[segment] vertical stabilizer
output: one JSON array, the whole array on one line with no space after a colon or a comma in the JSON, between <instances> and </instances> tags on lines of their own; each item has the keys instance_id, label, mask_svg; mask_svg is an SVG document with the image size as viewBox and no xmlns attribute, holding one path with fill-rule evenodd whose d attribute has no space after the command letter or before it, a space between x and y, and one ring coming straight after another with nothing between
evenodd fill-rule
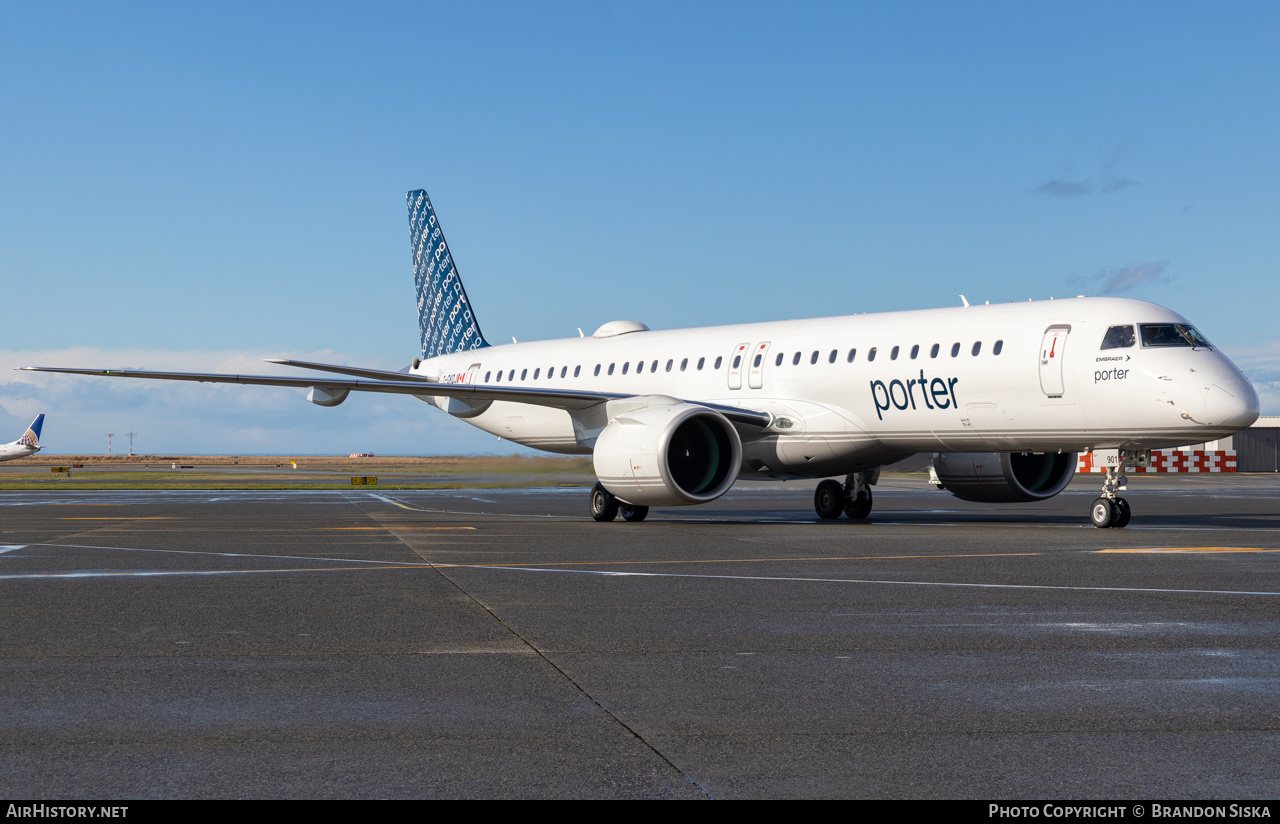
<instances>
[{"instance_id":1,"label":"vertical stabilizer","mask_svg":"<svg viewBox=\"0 0 1280 824\"><path fill-rule=\"evenodd\" d=\"M17 444L35 449L39 449L39 439L43 422L45 416L42 412L35 419L27 429L25 433L17 440Z\"/></svg>"},{"instance_id":2,"label":"vertical stabilizer","mask_svg":"<svg viewBox=\"0 0 1280 824\"><path fill-rule=\"evenodd\" d=\"M487 346L474 315L426 191L416 190L407 193L412 248L423 359L465 350L477 349Z\"/></svg>"}]
</instances>

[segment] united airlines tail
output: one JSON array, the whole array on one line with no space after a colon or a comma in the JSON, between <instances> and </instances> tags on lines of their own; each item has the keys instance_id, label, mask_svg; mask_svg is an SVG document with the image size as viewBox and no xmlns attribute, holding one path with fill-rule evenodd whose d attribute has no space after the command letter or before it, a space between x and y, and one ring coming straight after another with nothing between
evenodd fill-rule
<instances>
[{"instance_id":1,"label":"united airlines tail","mask_svg":"<svg viewBox=\"0 0 1280 824\"><path fill-rule=\"evenodd\" d=\"M43 422L45 416L42 412L34 420L23 435L18 440L14 442L16 445L29 447L35 450L39 450L39 439Z\"/></svg>"},{"instance_id":2,"label":"united airlines tail","mask_svg":"<svg viewBox=\"0 0 1280 824\"><path fill-rule=\"evenodd\" d=\"M484 339L474 315L426 191L414 190L407 193L412 249L423 360L464 350L478 349L489 345Z\"/></svg>"}]
</instances>

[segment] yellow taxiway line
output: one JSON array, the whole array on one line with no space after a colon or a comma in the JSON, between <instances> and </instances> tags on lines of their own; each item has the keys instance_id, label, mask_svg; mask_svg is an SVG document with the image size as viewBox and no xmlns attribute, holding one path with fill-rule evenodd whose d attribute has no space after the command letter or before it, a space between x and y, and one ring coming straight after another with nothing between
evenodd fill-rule
<instances>
[{"instance_id":1,"label":"yellow taxiway line","mask_svg":"<svg viewBox=\"0 0 1280 824\"><path fill-rule=\"evenodd\" d=\"M1163 554L1226 553L1259 553L1280 552L1280 548L1232 547L1163 547L1159 548L1123 548L1099 550L1097 554Z\"/></svg>"}]
</instances>

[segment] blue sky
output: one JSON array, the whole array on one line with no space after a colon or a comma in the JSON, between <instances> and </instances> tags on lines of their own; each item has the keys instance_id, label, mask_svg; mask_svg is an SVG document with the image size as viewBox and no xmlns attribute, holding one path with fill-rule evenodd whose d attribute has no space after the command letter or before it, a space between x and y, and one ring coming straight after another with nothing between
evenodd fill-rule
<instances>
[{"instance_id":1,"label":"blue sky","mask_svg":"<svg viewBox=\"0 0 1280 824\"><path fill-rule=\"evenodd\" d=\"M13 374L9 366L33 364L270 371L255 358L292 355L399 369L415 354L417 337L404 191L428 188L485 334L491 341L571 336L615 318L635 318L658 328L954 305L960 292L975 302L1111 293L1151 300L1183 312L1248 372L1270 412L1280 414L1280 334L1274 321L1279 269L1280 7L1274 3L580 3L0 4L0 275L7 297L0 351L0 439L15 438L37 410L49 413L44 439L57 452L104 452L106 431L137 431L140 451L432 454L507 451L511 448L412 399L354 397L336 410L309 406L298 390L149 384Z\"/></svg>"}]
</instances>

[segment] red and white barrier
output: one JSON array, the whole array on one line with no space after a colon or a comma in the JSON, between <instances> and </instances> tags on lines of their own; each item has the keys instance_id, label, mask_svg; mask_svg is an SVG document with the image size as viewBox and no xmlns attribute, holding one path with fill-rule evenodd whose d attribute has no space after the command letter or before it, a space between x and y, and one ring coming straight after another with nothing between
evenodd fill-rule
<instances>
[{"instance_id":1,"label":"red and white barrier","mask_svg":"<svg viewBox=\"0 0 1280 824\"><path fill-rule=\"evenodd\" d=\"M1214 451L1198 450L1185 451L1181 450L1153 450L1151 454L1150 467L1125 466L1124 473L1156 473L1237 472L1237 459L1235 450L1218 450ZM1101 465L1095 466L1092 452L1080 454L1076 472L1092 472L1101 473L1106 470Z\"/></svg>"}]
</instances>

